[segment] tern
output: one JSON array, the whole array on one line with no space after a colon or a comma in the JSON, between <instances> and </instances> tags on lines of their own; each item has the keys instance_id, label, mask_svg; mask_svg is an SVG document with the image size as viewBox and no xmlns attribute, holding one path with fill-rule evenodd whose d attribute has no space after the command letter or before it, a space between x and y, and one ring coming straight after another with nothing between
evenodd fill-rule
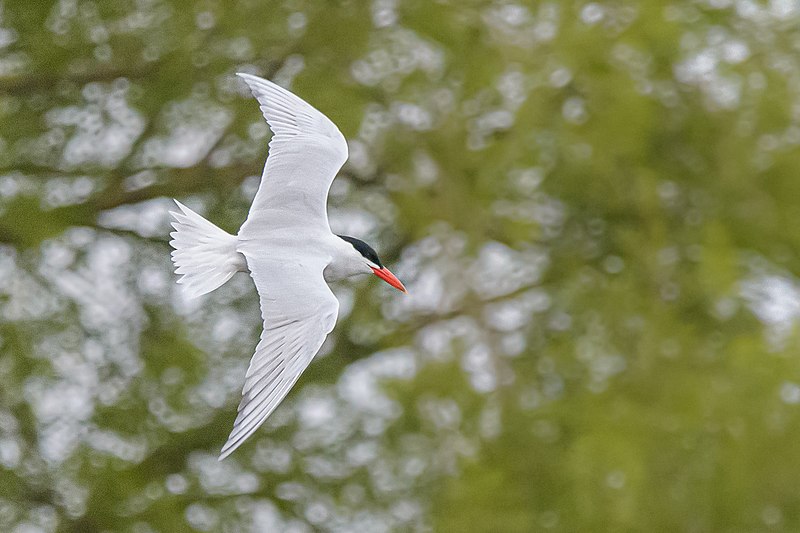
<instances>
[{"instance_id":1,"label":"tern","mask_svg":"<svg viewBox=\"0 0 800 533\"><path fill-rule=\"evenodd\" d=\"M400 291L407 292L402 283L381 262L373 248L357 238L331 233L326 207L330 184L348 157L348 148L344 136L330 119L293 93L261 77L239 73L254 95L273 134L260 184L246 219L236 236L229 234L176 200L179 211L172 212L171 255L179 281L191 296L203 295L223 285L237 272L249 272L259 295L263 330L246 374L241 400L232 431L219 456L221 461L239 447L273 412L311 362L336 323L339 304L327 283L362 274L373 274Z\"/></svg>"}]
</instances>

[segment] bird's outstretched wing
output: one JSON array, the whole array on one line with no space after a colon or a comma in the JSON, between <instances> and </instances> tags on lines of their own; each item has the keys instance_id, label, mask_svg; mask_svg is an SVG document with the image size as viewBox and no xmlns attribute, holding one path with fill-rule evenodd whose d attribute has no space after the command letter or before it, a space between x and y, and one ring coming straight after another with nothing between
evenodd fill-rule
<instances>
[{"instance_id":1,"label":"bird's outstretched wing","mask_svg":"<svg viewBox=\"0 0 800 533\"><path fill-rule=\"evenodd\" d=\"M259 295L264 329L247 372L241 400L233 429L221 452L220 460L228 456L254 432L274 410L310 363L335 324L338 311L338 302L323 278L324 261L316 258L299 260L277 254L265 259L245 255Z\"/></svg>"},{"instance_id":2,"label":"bird's outstretched wing","mask_svg":"<svg viewBox=\"0 0 800 533\"><path fill-rule=\"evenodd\" d=\"M348 156L347 143L338 128L323 114L289 91L267 80L247 74L239 73L240 77L247 83L259 103L264 116L273 133L261 182L248 216L239 233L241 239L250 239L283 228L318 226L328 230L326 207L327 197L331 183Z\"/></svg>"}]
</instances>

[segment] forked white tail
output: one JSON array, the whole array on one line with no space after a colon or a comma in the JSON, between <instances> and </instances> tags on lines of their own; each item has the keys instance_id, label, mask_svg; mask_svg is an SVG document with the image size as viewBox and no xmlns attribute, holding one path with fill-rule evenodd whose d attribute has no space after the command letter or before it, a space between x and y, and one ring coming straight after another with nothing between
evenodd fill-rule
<instances>
[{"instance_id":1,"label":"forked white tail","mask_svg":"<svg viewBox=\"0 0 800 533\"><path fill-rule=\"evenodd\" d=\"M171 226L176 230L169 234L172 238L170 244L175 250L170 254L176 266L175 273L181 276L178 282L185 285L187 295L199 296L212 291L225 283L238 271L247 271L245 257L236 250L237 238L221 229L176 200L175 201L181 212L169 212L175 220Z\"/></svg>"}]
</instances>

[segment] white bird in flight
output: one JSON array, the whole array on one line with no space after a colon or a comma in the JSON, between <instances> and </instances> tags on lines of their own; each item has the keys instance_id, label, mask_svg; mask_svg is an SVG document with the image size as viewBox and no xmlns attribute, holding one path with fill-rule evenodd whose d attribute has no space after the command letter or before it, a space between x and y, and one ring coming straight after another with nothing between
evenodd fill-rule
<instances>
[{"instance_id":1,"label":"white bird in flight","mask_svg":"<svg viewBox=\"0 0 800 533\"><path fill-rule=\"evenodd\" d=\"M374 274L398 290L406 292L402 283L385 267L369 245L352 237L335 235L330 230L326 209L328 191L335 176L348 157L347 143L339 130L326 116L292 93L269 81L252 75L239 73L254 95L273 134L260 184L247 218L236 235L229 234L177 201L180 212L173 212L172 259L188 294L198 296L216 289L238 272L250 272L260 297L263 331L246 374L242 397L232 431L220 454L220 461L228 456L250 436L276 408L312 360L336 322L339 304L327 283L362 274Z\"/></svg>"}]
</instances>

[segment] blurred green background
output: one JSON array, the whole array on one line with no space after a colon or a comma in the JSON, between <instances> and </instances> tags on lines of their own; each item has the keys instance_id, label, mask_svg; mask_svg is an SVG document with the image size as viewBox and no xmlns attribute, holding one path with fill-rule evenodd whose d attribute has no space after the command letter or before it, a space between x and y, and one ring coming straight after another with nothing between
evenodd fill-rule
<instances>
[{"instance_id":1,"label":"blurred green background","mask_svg":"<svg viewBox=\"0 0 800 533\"><path fill-rule=\"evenodd\" d=\"M800 6L791 0L580 1L256 0L1 0L0 23L0 532L258 532L800 531L800 280ZM231 428L245 369L261 329L256 292L244 274L198 301L181 296L169 261L168 214L174 196L232 233L242 224L259 179L270 133L237 70L263 75L290 88L334 119L348 139L351 157L334 184L329 203L332 228L370 242L411 291L406 297L374 279L338 284L340 322L318 358L266 425L231 457L220 464L216 457Z\"/></svg>"}]
</instances>

